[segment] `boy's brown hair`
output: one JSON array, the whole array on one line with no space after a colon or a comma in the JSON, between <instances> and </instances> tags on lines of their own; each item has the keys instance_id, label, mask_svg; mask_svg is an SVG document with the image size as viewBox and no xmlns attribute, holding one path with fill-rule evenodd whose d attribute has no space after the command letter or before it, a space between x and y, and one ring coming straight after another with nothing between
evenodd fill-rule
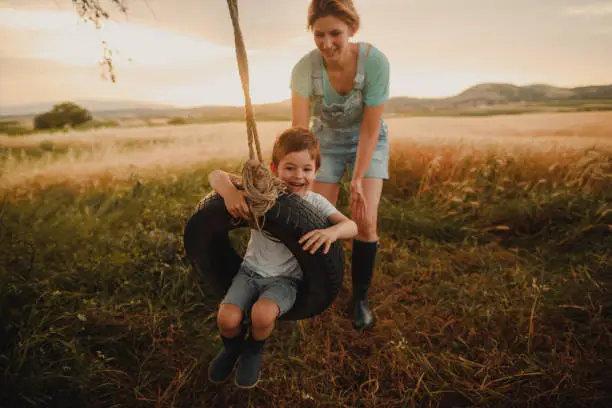
<instances>
[{"instance_id":1,"label":"boy's brown hair","mask_svg":"<svg viewBox=\"0 0 612 408\"><path fill-rule=\"evenodd\" d=\"M318 140L315 135L306 128L298 127L292 127L283 131L277 138L274 144L272 154L272 164L277 168L280 162L283 157L290 153L307 150L315 161L315 167L317 171L320 168L321 160L320 146Z\"/></svg>"},{"instance_id":2,"label":"boy's brown hair","mask_svg":"<svg viewBox=\"0 0 612 408\"><path fill-rule=\"evenodd\" d=\"M360 19L352 0L311 0L308 10L307 25L308 29L311 29L317 19L322 17L333 16L339 19L352 28L358 28L359 26Z\"/></svg>"}]
</instances>

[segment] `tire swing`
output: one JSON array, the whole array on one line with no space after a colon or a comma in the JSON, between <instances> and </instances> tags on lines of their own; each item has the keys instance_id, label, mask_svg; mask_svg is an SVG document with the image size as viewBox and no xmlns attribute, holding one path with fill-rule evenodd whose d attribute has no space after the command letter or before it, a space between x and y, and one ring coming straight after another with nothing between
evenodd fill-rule
<instances>
[{"instance_id":1,"label":"tire swing","mask_svg":"<svg viewBox=\"0 0 612 408\"><path fill-rule=\"evenodd\" d=\"M279 181L273 177L263 162L248 89L248 68L245 48L238 20L237 0L227 0L234 31L237 59L245 100L246 120L250 160L245 163L241 177L232 176L234 184L247 192L247 199L253 220L234 219L226 208L223 198L213 192L200 201L195 212L187 222L184 231L184 245L188 260L204 285L210 286L219 302L229 287L243 260L230 243L229 232L237 228L248 227L260 228L286 245L296 258L303 272L303 278L299 284L296 301L293 308L279 318L283 320L300 320L312 317L325 311L335 299L342 285L344 265L344 251L339 240L332 244L327 254L323 254L320 248L314 255L302 249L298 242L299 238L309 231L328 227L332 224L308 202L297 195L281 190ZM276 188L275 193L270 200L270 187ZM269 182L258 182L263 177L267 177ZM254 141L256 146L258 162L255 158ZM267 196L262 207L261 196Z\"/></svg>"}]
</instances>

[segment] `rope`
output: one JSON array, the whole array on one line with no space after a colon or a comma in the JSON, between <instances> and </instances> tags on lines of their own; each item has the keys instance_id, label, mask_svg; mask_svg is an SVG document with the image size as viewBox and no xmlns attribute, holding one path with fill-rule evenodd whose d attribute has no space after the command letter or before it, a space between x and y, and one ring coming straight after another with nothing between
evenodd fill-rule
<instances>
[{"instance_id":1,"label":"rope","mask_svg":"<svg viewBox=\"0 0 612 408\"><path fill-rule=\"evenodd\" d=\"M260 231L263 229L263 217L265 213L273 207L278 196L286 192L286 186L281 180L273 176L267 168L260 163L254 160L249 160L243 165L242 176L230 175L231 180L238 188L242 188L246 191L246 195L245 199L249 207L250 213L252 218L248 220L251 227L256 228Z\"/></svg>"},{"instance_id":2,"label":"rope","mask_svg":"<svg viewBox=\"0 0 612 408\"><path fill-rule=\"evenodd\" d=\"M249 151L249 160L243 165L242 176L230 175L234 185L245 190L247 195L246 200L250 210L251 218L249 222L251 227L256 227L260 232L263 227L263 216L275 203L278 196L286 192L286 187L282 181L272 175L270 171L264 164L249 92L249 79L247 54L239 23L237 0L227 0L227 2L234 31L236 54L241 81L245 99L245 113ZM257 161L255 156L257 153Z\"/></svg>"},{"instance_id":3,"label":"rope","mask_svg":"<svg viewBox=\"0 0 612 408\"><path fill-rule=\"evenodd\" d=\"M249 79L247 55L244 42L239 24L239 20L237 0L227 0L234 32L236 53L240 77L245 98L245 109L250 159L255 159L255 153L253 147L253 142L255 142L257 153L257 157L260 162L263 162L260 144L258 139L256 126L249 91Z\"/></svg>"}]
</instances>

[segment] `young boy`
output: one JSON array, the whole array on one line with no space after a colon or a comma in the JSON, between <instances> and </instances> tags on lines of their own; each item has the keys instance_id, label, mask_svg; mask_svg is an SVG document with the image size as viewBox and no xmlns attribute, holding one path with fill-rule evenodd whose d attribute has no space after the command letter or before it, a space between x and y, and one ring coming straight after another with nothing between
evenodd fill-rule
<instances>
[{"instance_id":1,"label":"young boy","mask_svg":"<svg viewBox=\"0 0 612 408\"><path fill-rule=\"evenodd\" d=\"M216 383L227 381L238 361L234 384L241 388L253 388L258 382L264 343L273 330L276 319L292 308L296 298L297 282L302 278L302 272L295 257L285 245L252 228L250 238L243 262L219 308L217 321L224 347L209 365L209 379ZM290 128L280 134L274 144L271 167L273 174L286 183L290 191L303 197L329 219L333 226L325 229L309 231L299 240L302 248L314 254L321 246L325 254L336 239L349 239L357 235L357 224L341 213L321 195L310 191L321 162L318 140L309 130L301 128ZM235 188L226 172L215 170L209 176L211 187L224 199L227 209L233 216L246 218L249 212L243 192ZM251 322L250 335L245 340L245 331L242 327L243 314L250 312Z\"/></svg>"}]
</instances>

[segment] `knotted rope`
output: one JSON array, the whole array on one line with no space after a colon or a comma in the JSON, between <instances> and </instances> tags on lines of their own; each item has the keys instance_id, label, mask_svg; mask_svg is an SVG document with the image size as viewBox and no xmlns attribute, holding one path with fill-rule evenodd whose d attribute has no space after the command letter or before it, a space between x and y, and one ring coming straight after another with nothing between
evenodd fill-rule
<instances>
[{"instance_id":1,"label":"knotted rope","mask_svg":"<svg viewBox=\"0 0 612 408\"><path fill-rule=\"evenodd\" d=\"M242 176L230 175L234 184L238 187L242 187L246 192L246 201L251 214L250 225L260 230L263 228L262 220L264 215L274 204L277 198L286 191L286 187L282 181L272 175L271 171L264 165L249 91L248 59L239 23L237 0L227 0L235 38L235 46L239 72L245 99L245 114L249 151L249 160L243 165Z\"/></svg>"},{"instance_id":2,"label":"knotted rope","mask_svg":"<svg viewBox=\"0 0 612 408\"><path fill-rule=\"evenodd\" d=\"M286 192L286 185L279 179L271 174L270 170L261 163L255 160L249 160L243 165L242 176L230 174L233 183L239 188L243 188L246 193L246 201L252 218L248 220L251 227L256 228L261 231L263 227L263 215L274 206L277 197Z\"/></svg>"}]
</instances>

